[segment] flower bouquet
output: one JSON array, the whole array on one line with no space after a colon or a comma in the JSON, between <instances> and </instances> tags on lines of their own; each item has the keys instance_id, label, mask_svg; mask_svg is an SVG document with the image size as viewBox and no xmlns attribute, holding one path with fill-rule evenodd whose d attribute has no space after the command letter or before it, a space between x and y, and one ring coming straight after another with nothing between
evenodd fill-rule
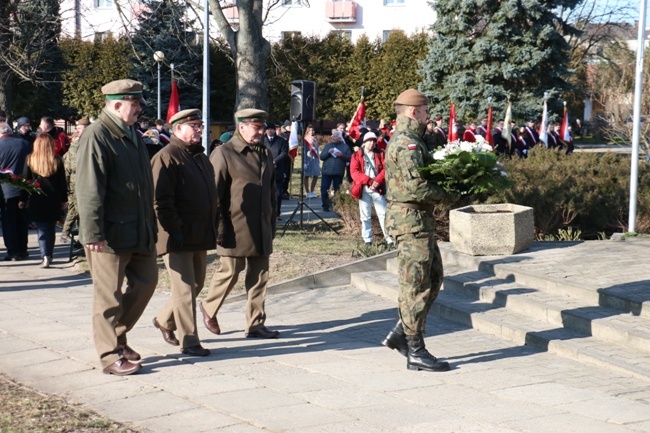
<instances>
[{"instance_id":1,"label":"flower bouquet","mask_svg":"<svg viewBox=\"0 0 650 433\"><path fill-rule=\"evenodd\" d=\"M424 178L435 182L449 194L464 196L490 192L508 187L508 180L502 164L494 153L491 147L481 136L477 136L477 142L454 141L449 143L443 148L438 148L433 154L434 162L429 166L419 169Z\"/></svg>"},{"instance_id":2,"label":"flower bouquet","mask_svg":"<svg viewBox=\"0 0 650 433\"><path fill-rule=\"evenodd\" d=\"M30 194L36 193L41 195L42 191L40 185L38 181L32 181L28 180L21 176L14 174L11 169L4 169L0 168L0 184L8 184L12 186L23 190Z\"/></svg>"}]
</instances>

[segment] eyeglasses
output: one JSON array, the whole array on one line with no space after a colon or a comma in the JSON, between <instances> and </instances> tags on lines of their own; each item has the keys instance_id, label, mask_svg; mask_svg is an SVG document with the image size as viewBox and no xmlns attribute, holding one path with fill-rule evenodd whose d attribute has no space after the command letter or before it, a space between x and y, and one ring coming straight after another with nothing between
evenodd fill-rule
<instances>
[{"instance_id":1,"label":"eyeglasses","mask_svg":"<svg viewBox=\"0 0 650 433\"><path fill-rule=\"evenodd\" d=\"M183 123L182 125L190 126L192 129L197 130L201 130L201 132L204 128L204 126L203 124L187 123Z\"/></svg>"}]
</instances>

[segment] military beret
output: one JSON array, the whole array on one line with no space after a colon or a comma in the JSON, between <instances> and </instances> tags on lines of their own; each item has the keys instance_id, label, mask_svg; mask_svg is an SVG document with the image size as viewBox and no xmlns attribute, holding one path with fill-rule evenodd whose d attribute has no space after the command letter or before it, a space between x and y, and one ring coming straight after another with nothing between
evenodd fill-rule
<instances>
[{"instance_id":1,"label":"military beret","mask_svg":"<svg viewBox=\"0 0 650 433\"><path fill-rule=\"evenodd\" d=\"M395 101L394 104L400 105L417 106L428 105L429 101L427 97L421 92L414 89L407 89L400 94Z\"/></svg>"},{"instance_id":2,"label":"military beret","mask_svg":"<svg viewBox=\"0 0 650 433\"><path fill-rule=\"evenodd\" d=\"M176 125L186 123L193 121L202 121L202 115L200 109L187 109L181 111L177 113L171 117L169 123L175 126Z\"/></svg>"},{"instance_id":3,"label":"military beret","mask_svg":"<svg viewBox=\"0 0 650 433\"><path fill-rule=\"evenodd\" d=\"M443 120L443 119L442 115L439 115L435 117L436 122L437 121L439 121Z\"/></svg>"},{"instance_id":4,"label":"military beret","mask_svg":"<svg viewBox=\"0 0 650 433\"><path fill-rule=\"evenodd\" d=\"M137 81L129 79L119 80L113 81L105 85L101 89L102 93L105 95L106 99L113 100L133 99L138 100L145 105L146 102L143 96L142 90L143 88L141 83Z\"/></svg>"},{"instance_id":5,"label":"military beret","mask_svg":"<svg viewBox=\"0 0 650 433\"><path fill-rule=\"evenodd\" d=\"M268 113L262 110L249 108L240 110L235 113L235 118L237 122L254 121L265 122L268 117Z\"/></svg>"},{"instance_id":6,"label":"military beret","mask_svg":"<svg viewBox=\"0 0 650 433\"><path fill-rule=\"evenodd\" d=\"M89 119L84 117L78 120L77 119L76 125L82 125L86 126L90 125L91 121L90 123Z\"/></svg>"}]
</instances>

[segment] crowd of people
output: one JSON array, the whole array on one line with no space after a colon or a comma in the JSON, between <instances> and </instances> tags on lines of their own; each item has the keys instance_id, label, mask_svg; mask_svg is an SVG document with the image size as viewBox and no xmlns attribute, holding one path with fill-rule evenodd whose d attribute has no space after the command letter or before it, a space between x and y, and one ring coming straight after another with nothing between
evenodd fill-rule
<instances>
[{"instance_id":1,"label":"crowd of people","mask_svg":"<svg viewBox=\"0 0 650 433\"><path fill-rule=\"evenodd\" d=\"M2 184L2 226L7 262L28 259L27 238L29 223L37 230L42 268L51 266L57 221L64 220L61 241L68 242L76 225L93 280L93 338L104 373L127 376L140 370L141 355L128 345L127 336L144 311L158 283L157 256L162 256L172 286L172 296L152 321L166 342L189 356L209 356L210 350L202 346L196 325L199 313L208 332L220 335L219 311L243 271L247 297L244 332L247 338L277 339L281 332L266 327L265 300L277 221L281 219L281 203L288 195L298 148L302 149L304 197L317 200L316 187L319 178L322 211L332 210L332 193L339 190L345 178L351 185L350 194L358 200L363 242L370 246L373 241L371 214L374 206L386 243L397 248L400 269L398 319L382 343L405 356L409 370L446 371L450 366L427 352L423 337L427 315L442 284L442 263L435 238L434 204L446 197L442 188L422 178L419 169L432 162L432 151L448 142L449 131L444 130L442 116L430 117L427 97L415 89L405 90L395 101L396 122L381 122L378 129L359 128L352 137L342 122L322 144L312 125L304 125L303 146L289 146L292 124L288 121L277 125L269 121L267 112L253 108L236 111L235 124L211 144L209 158L201 144L204 127L199 109L186 109L175 114L168 123L157 119L152 127L142 113L142 83L124 78L102 86L106 105L97 119L79 118L72 139L49 117L43 117L34 133L28 118L19 117L12 128L5 113L0 112L0 166L38 184L41 192L29 194L10 185ZM502 119L492 131L488 131L486 118L479 122L469 122L460 135L464 141L476 141L478 136L491 137L496 154L525 157L530 149L542 143L533 119L520 128L512 127L509 138ZM216 248L221 264L210 280L206 298L197 306L197 296L206 284L207 251ZM560 138L557 123L549 126L546 147L572 152L572 143Z\"/></svg>"}]
</instances>

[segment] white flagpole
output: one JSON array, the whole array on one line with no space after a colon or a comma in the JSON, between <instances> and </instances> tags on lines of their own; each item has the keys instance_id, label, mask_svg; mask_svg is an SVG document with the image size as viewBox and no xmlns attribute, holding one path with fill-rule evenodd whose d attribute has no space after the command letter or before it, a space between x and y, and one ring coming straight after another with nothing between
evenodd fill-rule
<instances>
[{"instance_id":1,"label":"white flagpole","mask_svg":"<svg viewBox=\"0 0 650 433\"><path fill-rule=\"evenodd\" d=\"M640 18L638 24L636 67L634 101L633 127L630 183L630 194L629 209L628 232L635 232L636 228L637 201L638 179L639 149L641 107L643 76L643 69L645 42L646 8L646 0L640 0Z\"/></svg>"},{"instance_id":2,"label":"white flagpole","mask_svg":"<svg viewBox=\"0 0 650 433\"><path fill-rule=\"evenodd\" d=\"M207 155L209 155L210 139L210 102L209 98L210 92L210 56L209 33L209 19L210 15L209 10L209 4L208 0L204 0L204 39L203 62L203 100L202 109L204 129L202 137L202 144Z\"/></svg>"}]
</instances>

